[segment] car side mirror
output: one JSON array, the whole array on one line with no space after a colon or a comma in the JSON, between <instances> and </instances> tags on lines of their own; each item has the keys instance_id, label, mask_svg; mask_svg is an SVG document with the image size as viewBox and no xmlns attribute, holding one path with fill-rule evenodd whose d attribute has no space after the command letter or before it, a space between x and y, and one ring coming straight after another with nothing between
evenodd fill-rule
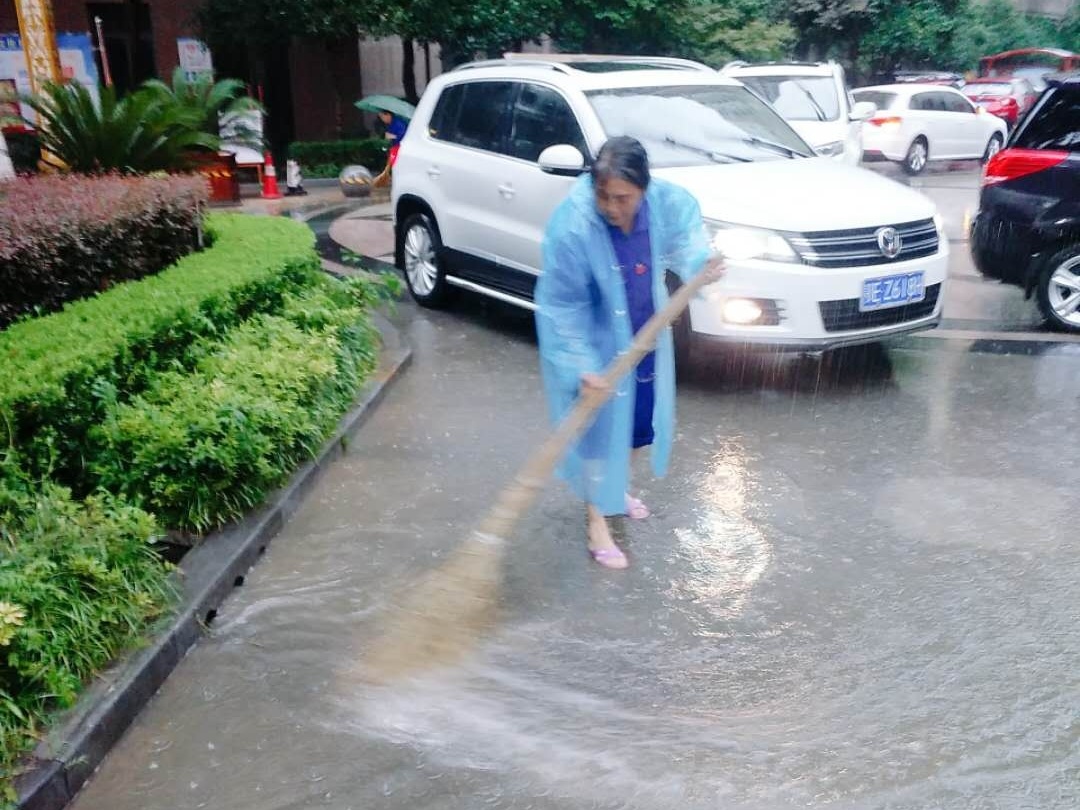
<instances>
[{"instance_id":1,"label":"car side mirror","mask_svg":"<svg viewBox=\"0 0 1080 810\"><path fill-rule=\"evenodd\" d=\"M568 177L575 177L583 173L585 169L585 158L577 148L568 144L559 144L548 147L539 155L538 164L542 171L549 174Z\"/></svg>"},{"instance_id":2,"label":"car side mirror","mask_svg":"<svg viewBox=\"0 0 1080 810\"><path fill-rule=\"evenodd\" d=\"M853 122L859 122L868 120L874 117L877 112L877 106L872 102L862 101L856 103L853 107L849 115L849 120Z\"/></svg>"}]
</instances>

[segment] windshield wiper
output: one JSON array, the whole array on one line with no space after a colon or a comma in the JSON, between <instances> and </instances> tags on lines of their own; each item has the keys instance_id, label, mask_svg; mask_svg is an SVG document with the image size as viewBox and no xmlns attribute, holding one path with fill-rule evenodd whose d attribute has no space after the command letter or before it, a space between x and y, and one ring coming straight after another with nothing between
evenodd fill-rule
<instances>
[{"instance_id":1,"label":"windshield wiper","mask_svg":"<svg viewBox=\"0 0 1080 810\"><path fill-rule=\"evenodd\" d=\"M795 86L804 94L812 106L818 121L823 121L827 120L826 114L809 89L797 81L794 81Z\"/></svg>"},{"instance_id":2,"label":"windshield wiper","mask_svg":"<svg viewBox=\"0 0 1080 810\"><path fill-rule=\"evenodd\" d=\"M752 159L740 156L708 149L696 146L679 141L669 136L665 136L664 142L670 145L690 151L704 156L717 163L728 162L752 162Z\"/></svg>"},{"instance_id":3,"label":"windshield wiper","mask_svg":"<svg viewBox=\"0 0 1080 810\"><path fill-rule=\"evenodd\" d=\"M768 148L787 155L790 157L797 157L808 158L812 155L782 144L755 136L748 136L739 138L732 138L748 144Z\"/></svg>"}]
</instances>

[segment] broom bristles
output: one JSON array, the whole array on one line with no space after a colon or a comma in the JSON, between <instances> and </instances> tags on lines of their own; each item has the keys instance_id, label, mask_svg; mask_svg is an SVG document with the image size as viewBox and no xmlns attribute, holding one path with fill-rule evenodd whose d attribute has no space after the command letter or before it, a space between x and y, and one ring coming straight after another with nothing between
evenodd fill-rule
<instances>
[{"instance_id":1,"label":"broom bristles","mask_svg":"<svg viewBox=\"0 0 1080 810\"><path fill-rule=\"evenodd\" d=\"M387 616L385 629L363 657L362 672L364 679L379 683L387 683L422 670L456 663L476 648L478 640L496 624L498 616L502 561L505 545L503 540L474 531L447 559L417 582Z\"/></svg>"}]
</instances>

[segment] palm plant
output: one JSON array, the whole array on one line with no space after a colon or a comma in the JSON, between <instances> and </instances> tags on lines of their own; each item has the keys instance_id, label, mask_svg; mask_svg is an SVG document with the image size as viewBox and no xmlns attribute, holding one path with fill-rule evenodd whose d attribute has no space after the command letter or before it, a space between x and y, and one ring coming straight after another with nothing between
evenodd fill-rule
<instances>
[{"instance_id":1,"label":"palm plant","mask_svg":"<svg viewBox=\"0 0 1080 810\"><path fill-rule=\"evenodd\" d=\"M200 119L191 110L167 103L154 93L140 89L120 99L111 87L102 88L97 103L84 85L47 83L40 93L20 97L37 114L37 126L42 150L50 153L72 171L83 173L120 172L148 172L186 167L192 149L217 149L219 138L203 130Z\"/></svg>"},{"instance_id":2,"label":"palm plant","mask_svg":"<svg viewBox=\"0 0 1080 810\"><path fill-rule=\"evenodd\" d=\"M244 125L244 118L252 113L263 113L264 109L256 100L245 95L245 84L235 79L214 80L207 76L200 76L191 81L179 67L174 70L171 80L171 85L156 79L145 82L141 87L154 94L163 102L188 111L201 121L201 128L207 132L218 132L219 127L227 127L231 130L229 140L259 147L263 146L258 131Z\"/></svg>"}]
</instances>

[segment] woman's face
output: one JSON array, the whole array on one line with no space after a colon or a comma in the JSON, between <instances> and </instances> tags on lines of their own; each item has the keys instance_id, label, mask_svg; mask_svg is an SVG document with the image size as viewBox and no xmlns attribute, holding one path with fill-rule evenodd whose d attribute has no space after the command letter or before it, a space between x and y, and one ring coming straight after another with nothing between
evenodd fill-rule
<instances>
[{"instance_id":1,"label":"woman's face","mask_svg":"<svg viewBox=\"0 0 1080 810\"><path fill-rule=\"evenodd\" d=\"M379 111L378 116L385 125L389 125L392 121L393 117L392 114L386 111Z\"/></svg>"},{"instance_id":2,"label":"woman's face","mask_svg":"<svg viewBox=\"0 0 1080 810\"><path fill-rule=\"evenodd\" d=\"M598 181L595 186L596 205L600 213L609 224L626 232L632 230L633 224L645 192L634 184L622 179L612 177Z\"/></svg>"}]
</instances>

